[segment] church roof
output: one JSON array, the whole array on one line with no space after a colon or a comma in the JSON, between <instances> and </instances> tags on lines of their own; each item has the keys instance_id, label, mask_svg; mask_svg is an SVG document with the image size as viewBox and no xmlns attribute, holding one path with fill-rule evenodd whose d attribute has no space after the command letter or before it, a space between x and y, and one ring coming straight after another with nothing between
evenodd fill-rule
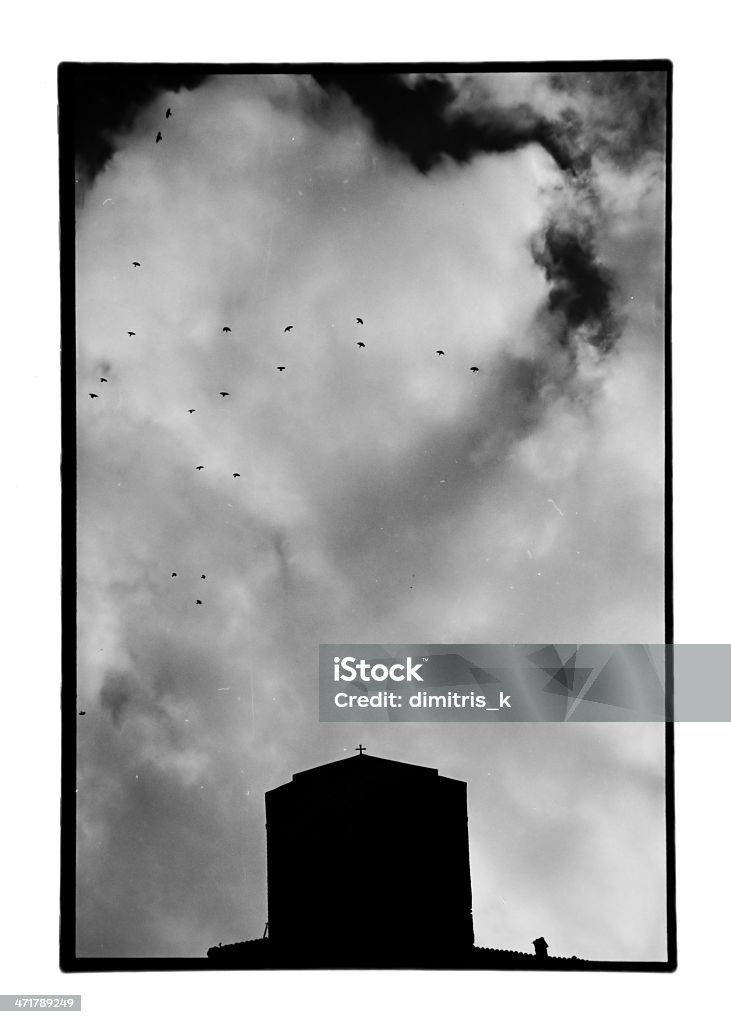
<instances>
[{"instance_id":1,"label":"church roof","mask_svg":"<svg viewBox=\"0 0 731 1024\"><path fill-rule=\"evenodd\" d=\"M360 780L374 782L412 784L418 788L431 780L441 785L467 787L465 782L440 775L438 769L362 753L354 755L298 772L294 773L291 780L269 791L273 793L292 785L313 784L333 784L337 786Z\"/></svg>"},{"instance_id":2,"label":"church roof","mask_svg":"<svg viewBox=\"0 0 731 1024\"><path fill-rule=\"evenodd\" d=\"M411 775L417 774L438 776L438 769L375 756L363 753L359 753L352 756L321 765L293 774L293 780L310 778L325 773L385 773Z\"/></svg>"}]
</instances>

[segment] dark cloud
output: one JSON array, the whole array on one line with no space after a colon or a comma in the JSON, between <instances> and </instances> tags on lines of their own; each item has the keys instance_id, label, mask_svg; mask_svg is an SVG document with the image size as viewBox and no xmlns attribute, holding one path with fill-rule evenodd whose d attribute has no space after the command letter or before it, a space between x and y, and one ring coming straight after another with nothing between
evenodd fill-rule
<instances>
[{"instance_id":1,"label":"dark cloud","mask_svg":"<svg viewBox=\"0 0 731 1024\"><path fill-rule=\"evenodd\" d=\"M598 255L596 235L597 205L592 188L592 154L607 155L624 166L650 149L663 150L666 72L608 72L595 75L564 74L551 77L559 97L565 95L568 103L551 119L529 102L502 103L490 98L489 88L482 84L478 104L470 100L470 79L462 87L442 77L425 75L417 77L330 72L314 76L326 90L343 90L368 119L378 140L403 152L420 172L428 175L446 156L463 165L479 154L511 152L532 143L542 146L564 173L569 193L580 194L589 213L563 221L549 220L544 231L533 241L533 258L545 274L550 289L546 307L554 341L568 348L580 339L604 353L611 349L619 334L618 311L613 307L616 293L610 273ZM588 101L601 112L595 123L581 107Z\"/></svg>"},{"instance_id":2,"label":"dark cloud","mask_svg":"<svg viewBox=\"0 0 731 1024\"><path fill-rule=\"evenodd\" d=\"M573 228L564 228L553 222L534 244L533 256L536 262L544 271L550 288L546 305L548 312L555 317L555 336L561 345L569 346L579 337L604 353L609 350L619 334L617 315L613 307L614 285L609 271L597 258L595 241L591 229L585 225Z\"/></svg>"},{"instance_id":3,"label":"dark cloud","mask_svg":"<svg viewBox=\"0 0 731 1024\"><path fill-rule=\"evenodd\" d=\"M585 73L573 72L557 73L551 76L551 85L573 99L583 95L591 100L593 116L585 121L585 146L588 151L607 158L625 168L635 165L649 153L664 155L666 140L667 71L662 70L642 70L638 71L614 71Z\"/></svg>"},{"instance_id":4,"label":"dark cloud","mask_svg":"<svg viewBox=\"0 0 731 1024\"><path fill-rule=\"evenodd\" d=\"M566 184L573 208L548 221L545 231L533 241L533 257L544 272L550 288L545 310L551 316L554 340L569 348L582 341L605 353L610 351L620 334L620 314L617 307L618 293L613 276L600 254L599 229L605 217L596 183L602 161L628 172L650 156L665 156L667 72L663 71L594 72L551 75L550 84L567 103L559 118L564 138L569 140L582 172Z\"/></svg>"},{"instance_id":5,"label":"dark cloud","mask_svg":"<svg viewBox=\"0 0 731 1024\"><path fill-rule=\"evenodd\" d=\"M124 716L129 706L140 694L140 685L126 675L119 673L110 673L100 690L100 703L102 708L110 713L111 719L115 726L121 725Z\"/></svg>"},{"instance_id":6,"label":"dark cloud","mask_svg":"<svg viewBox=\"0 0 731 1024\"><path fill-rule=\"evenodd\" d=\"M203 82L206 76L188 67L137 64L133 65L63 64L59 68L61 86L67 89L66 99L73 112L73 127L77 171L90 183L106 165L118 147L119 137L131 131L140 112L162 93L195 88Z\"/></svg>"},{"instance_id":7,"label":"dark cloud","mask_svg":"<svg viewBox=\"0 0 731 1024\"><path fill-rule=\"evenodd\" d=\"M574 170L574 158L559 125L538 114L526 103L507 108L483 102L479 112L458 110L453 106L459 95L454 85L443 77L426 75L413 81L396 74L359 74L327 71L313 76L328 91L343 90L368 118L379 140L402 151L419 171L426 174L446 156L464 164L480 153L508 153L533 143L543 146L562 170Z\"/></svg>"}]
</instances>

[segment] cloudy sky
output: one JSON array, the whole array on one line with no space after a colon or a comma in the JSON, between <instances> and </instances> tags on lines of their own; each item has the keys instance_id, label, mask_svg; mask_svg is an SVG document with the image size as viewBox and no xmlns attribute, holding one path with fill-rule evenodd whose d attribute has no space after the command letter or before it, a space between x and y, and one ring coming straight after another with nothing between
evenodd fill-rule
<instances>
[{"instance_id":1,"label":"cloudy sky","mask_svg":"<svg viewBox=\"0 0 731 1024\"><path fill-rule=\"evenodd\" d=\"M154 82L130 70L104 116L79 102L77 241L78 515L78 762L78 954L96 956L199 956L211 945L260 936L266 920L264 792L306 768L349 754L361 740L376 755L425 764L468 782L474 915L477 944L526 950L543 934L554 954L610 959L665 959L664 728L651 725L320 724L317 719L318 643L663 643L663 411L664 101L662 72L356 77L341 74L176 76Z\"/></svg>"}]
</instances>

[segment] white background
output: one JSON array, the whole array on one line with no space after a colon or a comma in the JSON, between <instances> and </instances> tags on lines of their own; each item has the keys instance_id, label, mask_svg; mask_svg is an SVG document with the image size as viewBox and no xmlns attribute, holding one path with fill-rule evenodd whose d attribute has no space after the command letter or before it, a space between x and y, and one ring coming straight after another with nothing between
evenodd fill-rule
<instances>
[{"instance_id":1,"label":"white background","mask_svg":"<svg viewBox=\"0 0 731 1024\"><path fill-rule=\"evenodd\" d=\"M729 576L727 455L730 370L728 316L728 139L726 33L711 4L694 3L684 19L661 5L622 1L606 6L579 3L498 5L455 3L443 8L390 3L270 5L265 15L211 1L187 18L181 5L71 3L4 17L3 90L3 301L2 443L3 489L2 622L5 649L0 710L0 993L82 993L85 1019L95 1021L153 1020L167 1008L175 1018L347 1021L481 1019L601 1022L626 1019L723 1019L726 1015L731 900L728 880L729 724L680 724L676 730L679 969L674 975L467 974L134 974L62 975L57 968L58 941L60 754L60 532L56 67L59 61L533 60L670 57L675 64L673 336L674 362L676 640L680 643L729 643L727 580Z\"/></svg>"}]
</instances>

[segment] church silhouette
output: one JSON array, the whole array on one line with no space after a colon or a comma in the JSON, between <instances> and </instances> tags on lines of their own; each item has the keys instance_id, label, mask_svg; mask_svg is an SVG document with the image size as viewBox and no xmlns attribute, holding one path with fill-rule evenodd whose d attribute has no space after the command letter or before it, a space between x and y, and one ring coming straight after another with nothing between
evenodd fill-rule
<instances>
[{"instance_id":1,"label":"church silhouette","mask_svg":"<svg viewBox=\"0 0 731 1024\"><path fill-rule=\"evenodd\" d=\"M466 782L440 776L437 769L371 756L359 745L356 755L294 774L291 781L266 793L268 921L262 938L209 948L210 967L233 968L549 968L568 965L564 958L548 957L548 944L543 936L533 941L534 953L474 947L472 913Z\"/></svg>"}]
</instances>

